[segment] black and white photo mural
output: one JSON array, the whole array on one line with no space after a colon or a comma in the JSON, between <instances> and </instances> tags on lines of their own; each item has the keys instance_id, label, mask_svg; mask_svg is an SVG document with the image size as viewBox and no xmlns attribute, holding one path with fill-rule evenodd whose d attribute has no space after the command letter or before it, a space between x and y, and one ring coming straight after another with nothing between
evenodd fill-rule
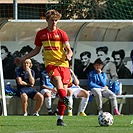
<instances>
[{"instance_id":1,"label":"black and white photo mural","mask_svg":"<svg viewBox=\"0 0 133 133\"><path fill-rule=\"evenodd\" d=\"M107 73L109 79L128 79L132 78L133 68L132 60L133 56L131 56L131 52L133 49L133 43L131 42L102 42L80 41L78 42L76 47L75 47L73 42L70 41L71 47L76 51L74 54L74 64L73 62L74 67L74 71L78 78L81 79L87 79L88 77L88 73L94 69L93 67L93 63L96 58L101 58L104 63L103 71ZM15 77L14 72L16 67L17 67L13 62L16 57L20 57L30 52L35 46L33 42L31 41L17 41L19 42L13 41L2 41L1 44L1 55L3 67L4 79L14 79ZM44 61L42 56L42 52L39 52L41 53L32 58L33 66L33 68L36 73L36 79L40 78L40 72L45 69L44 65Z\"/></svg>"},{"instance_id":2,"label":"black and white photo mural","mask_svg":"<svg viewBox=\"0 0 133 133\"><path fill-rule=\"evenodd\" d=\"M133 46L132 42L79 42L78 43L75 50L76 51L74 57L74 69L75 73L79 79L87 79L88 77L88 73L93 69L92 64L93 63L95 59L99 58L103 61L104 65L102 69L107 75L108 77L108 79L131 79L132 77L133 69L132 60L130 55L132 48L133 50Z\"/></svg>"}]
</instances>

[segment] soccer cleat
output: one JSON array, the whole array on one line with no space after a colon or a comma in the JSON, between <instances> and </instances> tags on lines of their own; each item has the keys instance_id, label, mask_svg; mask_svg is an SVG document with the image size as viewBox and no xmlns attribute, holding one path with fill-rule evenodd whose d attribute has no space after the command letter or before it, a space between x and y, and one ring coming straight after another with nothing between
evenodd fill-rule
<instances>
[{"instance_id":1,"label":"soccer cleat","mask_svg":"<svg viewBox=\"0 0 133 133\"><path fill-rule=\"evenodd\" d=\"M58 115L58 111L55 111L54 114L56 117Z\"/></svg>"},{"instance_id":2,"label":"soccer cleat","mask_svg":"<svg viewBox=\"0 0 133 133\"><path fill-rule=\"evenodd\" d=\"M33 116L39 116L38 112L36 113L34 113Z\"/></svg>"},{"instance_id":3,"label":"soccer cleat","mask_svg":"<svg viewBox=\"0 0 133 133\"><path fill-rule=\"evenodd\" d=\"M79 116L88 116L83 112L79 112L78 115Z\"/></svg>"},{"instance_id":4,"label":"soccer cleat","mask_svg":"<svg viewBox=\"0 0 133 133\"><path fill-rule=\"evenodd\" d=\"M54 113L52 112L48 112L48 115L54 115Z\"/></svg>"},{"instance_id":5,"label":"soccer cleat","mask_svg":"<svg viewBox=\"0 0 133 133\"><path fill-rule=\"evenodd\" d=\"M66 125L63 121L62 119L58 119L57 122L57 126L66 126Z\"/></svg>"},{"instance_id":6,"label":"soccer cleat","mask_svg":"<svg viewBox=\"0 0 133 133\"><path fill-rule=\"evenodd\" d=\"M104 112L103 111L101 108L98 113L98 115L100 115Z\"/></svg>"},{"instance_id":7,"label":"soccer cleat","mask_svg":"<svg viewBox=\"0 0 133 133\"><path fill-rule=\"evenodd\" d=\"M27 116L29 114L25 113L24 114L23 116Z\"/></svg>"},{"instance_id":8,"label":"soccer cleat","mask_svg":"<svg viewBox=\"0 0 133 133\"><path fill-rule=\"evenodd\" d=\"M72 106L71 106L69 101L67 97L64 97L63 100L64 105L69 108L68 109L68 110L72 110Z\"/></svg>"},{"instance_id":9,"label":"soccer cleat","mask_svg":"<svg viewBox=\"0 0 133 133\"><path fill-rule=\"evenodd\" d=\"M73 116L72 112L68 112L68 116Z\"/></svg>"}]
</instances>

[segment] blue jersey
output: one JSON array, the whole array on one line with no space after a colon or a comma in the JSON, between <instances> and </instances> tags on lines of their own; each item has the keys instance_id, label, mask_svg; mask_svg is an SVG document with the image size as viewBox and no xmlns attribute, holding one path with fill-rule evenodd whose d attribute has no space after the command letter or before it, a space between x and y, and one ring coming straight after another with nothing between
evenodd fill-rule
<instances>
[{"instance_id":1,"label":"blue jersey","mask_svg":"<svg viewBox=\"0 0 133 133\"><path fill-rule=\"evenodd\" d=\"M54 88L53 84L50 82L50 78L47 72L46 71L45 69L41 74L40 82L41 86L44 85L45 85L50 88ZM41 90L44 88L40 87L40 91Z\"/></svg>"},{"instance_id":2,"label":"blue jersey","mask_svg":"<svg viewBox=\"0 0 133 133\"><path fill-rule=\"evenodd\" d=\"M89 75L88 79L89 89L91 90L93 88L101 88L105 86L106 86L107 76L104 72L101 72L101 74L98 74L96 70L94 70L90 72Z\"/></svg>"},{"instance_id":3,"label":"blue jersey","mask_svg":"<svg viewBox=\"0 0 133 133\"><path fill-rule=\"evenodd\" d=\"M29 83L29 76L28 72L21 67L20 67L16 69L16 78L21 77L23 81L26 81L24 82ZM16 81L17 85L18 90L19 89L25 87L25 85L19 85ZM35 72L31 69L32 76L35 78Z\"/></svg>"}]
</instances>

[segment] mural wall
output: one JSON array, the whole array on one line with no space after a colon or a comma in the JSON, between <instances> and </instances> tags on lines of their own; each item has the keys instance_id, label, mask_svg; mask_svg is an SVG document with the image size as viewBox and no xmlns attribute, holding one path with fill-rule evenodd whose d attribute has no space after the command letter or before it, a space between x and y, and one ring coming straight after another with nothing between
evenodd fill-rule
<instances>
[{"instance_id":1,"label":"mural wall","mask_svg":"<svg viewBox=\"0 0 133 133\"><path fill-rule=\"evenodd\" d=\"M132 42L95 42L79 41L77 45L75 47L71 41L71 47L76 51L74 54L74 70L79 79L87 79L89 71L93 70L93 63L97 58L101 58L103 61L105 65L104 64L103 71L107 72L108 78L114 79L113 78L125 79L132 78L131 74L133 73L133 69L132 60L130 56L133 46ZM35 46L31 41L5 41L1 42L1 53L3 68L4 74L4 78L7 79L14 79L15 77L14 73L16 66L13 62L16 57L20 57L26 54L32 50ZM33 66L34 71L35 69L36 74L36 78L39 78L40 70L41 72L44 68L45 70L43 63L42 53L41 51L38 55L32 58Z\"/></svg>"}]
</instances>

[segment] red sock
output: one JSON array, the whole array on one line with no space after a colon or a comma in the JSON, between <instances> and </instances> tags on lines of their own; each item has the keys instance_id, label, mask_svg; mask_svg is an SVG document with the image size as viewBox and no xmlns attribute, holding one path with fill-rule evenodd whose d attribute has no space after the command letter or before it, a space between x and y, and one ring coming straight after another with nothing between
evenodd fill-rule
<instances>
[{"instance_id":1,"label":"red sock","mask_svg":"<svg viewBox=\"0 0 133 133\"><path fill-rule=\"evenodd\" d=\"M58 102L58 115L63 116L64 116L64 114L66 107L63 102L59 101Z\"/></svg>"},{"instance_id":2,"label":"red sock","mask_svg":"<svg viewBox=\"0 0 133 133\"><path fill-rule=\"evenodd\" d=\"M65 97L66 97L67 93L66 95L66 90L64 89L59 89L58 92L59 97L62 99Z\"/></svg>"}]
</instances>

